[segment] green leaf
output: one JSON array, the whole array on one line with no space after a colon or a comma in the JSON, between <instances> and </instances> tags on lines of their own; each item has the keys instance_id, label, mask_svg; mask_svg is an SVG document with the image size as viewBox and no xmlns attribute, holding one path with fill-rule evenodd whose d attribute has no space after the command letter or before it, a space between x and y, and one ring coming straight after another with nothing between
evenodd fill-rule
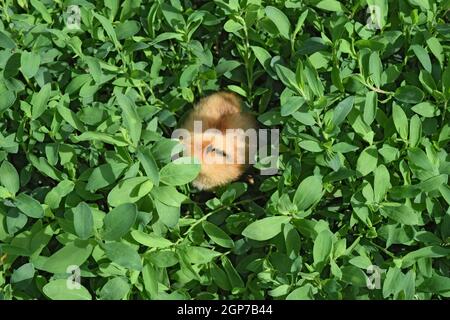
<instances>
[{"instance_id":1,"label":"green leaf","mask_svg":"<svg viewBox=\"0 0 450 320\"><path fill-rule=\"evenodd\" d=\"M435 274L430 278L424 279L424 282L419 286L419 290L422 291L436 294L437 293L448 293L450 290L450 279L449 277L441 276L437 274Z\"/></svg>"},{"instance_id":2,"label":"green leaf","mask_svg":"<svg viewBox=\"0 0 450 320\"><path fill-rule=\"evenodd\" d=\"M178 223L180 216L180 207L178 206L174 206L168 205L163 203L157 199L154 199L154 204L158 213L158 215L160 219L166 226L170 228L174 228Z\"/></svg>"},{"instance_id":3,"label":"green leaf","mask_svg":"<svg viewBox=\"0 0 450 320\"><path fill-rule=\"evenodd\" d=\"M49 24L53 23L53 22L52 18L47 9L45 5L39 0L30 0L31 5L39 12L44 20Z\"/></svg>"},{"instance_id":4,"label":"green leaf","mask_svg":"<svg viewBox=\"0 0 450 320\"><path fill-rule=\"evenodd\" d=\"M88 259L91 254L93 249L93 245L87 241L81 240L75 240L75 241L67 243L60 249L46 259L42 266L36 267L41 270L52 273L69 273L68 268L72 266L76 266L81 267L82 264Z\"/></svg>"},{"instance_id":5,"label":"green leaf","mask_svg":"<svg viewBox=\"0 0 450 320\"><path fill-rule=\"evenodd\" d=\"M291 28L289 20L286 15L282 11L275 7L271 6L267 6L265 9L265 12L267 16L275 25L282 36L286 39L290 39L290 30Z\"/></svg>"},{"instance_id":6,"label":"green leaf","mask_svg":"<svg viewBox=\"0 0 450 320\"><path fill-rule=\"evenodd\" d=\"M332 234L330 230L326 229L318 234L314 242L313 251L313 257L315 266L320 270L321 270L324 264L329 258L332 251L333 242L332 239Z\"/></svg>"},{"instance_id":7,"label":"green leaf","mask_svg":"<svg viewBox=\"0 0 450 320\"><path fill-rule=\"evenodd\" d=\"M63 198L72 192L75 186L75 185L72 181L66 180L62 180L58 185L48 192L46 196L44 201L50 208L54 209L58 208Z\"/></svg>"},{"instance_id":8,"label":"green leaf","mask_svg":"<svg viewBox=\"0 0 450 320\"><path fill-rule=\"evenodd\" d=\"M202 224L204 230L209 237L217 244L223 247L228 248L232 248L234 247L234 243L232 239L221 229L215 225L205 220Z\"/></svg>"},{"instance_id":9,"label":"green leaf","mask_svg":"<svg viewBox=\"0 0 450 320\"><path fill-rule=\"evenodd\" d=\"M0 167L0 183L13 195L14 195L18 192L20 187L20 183L19 176L14 166L9 162L5 160L6 161L3 161Z\"/></svg>"},{"instance_id":10,"label":"green leaf","mask_svg":"<svg viewBox=\"0 0 450 320\"><path fill-rule=\"evenodd\" d=\"M222 254L220 253L215 251L207 248L196 246L188 246L186 249L186 257L189 262L195 264L203 264L211 262L214 258L219 256Z\"/></svg>"},{"instance_id":11,"label":"green leaf","mask_svg":"<svg viewBox=\"0 0 450 320\"><path fill-rule=\"evenodd\" d=\"M153 155L150 149L140 149L142 150L138 150L137 156L140 162L144 169L146 174L152 181L155 186L158 186L160 177L159 176L159 170Z\"/></svg>"},{"instance_id":12,"label":"green leaf","mask_svg":"<svg viewBox=\"0 0 450 320\"><path fill-rule=\"evenodd\" d=\"M264 241L272 238L278 234L282 231L282 225L289 222L290 218L285 216L275 216L273 217L269 217L258 220L254 222L249 225L243 230L242 235L248 238L259 241Z\"/></svg>"},{"instance_id":13,"label":"green leaf","mask_svg":"<svg viewBox=\"0 0 450 320\"><path fill-rule=\"evenodd\" d=\"M181 203L188 198L183 194L179 193L175 187L167 186L161 186L159 187L154 187L151 192L151 194L154 199L159 201L169 206L180 207Z\"/></svg>"},{"instance_id":14,"label":"green leaf","mask_svg":"<svg viewBox=\"0 0 450 320\"><path fill-rule=\"evenodd\" d=\"M383 201L388 190L391 188L390 177L389 171L387 169L384 165L379 165L381 166L378 166L374 173L374 201L379 202Z\"/></svg>"},{"instance_id":15,"label":"green leaf","mask_svg":"<svg viewBox=\"0 0 450 320\"><path fill-rule=\"evenodd\" d=\"M383 214L387 216L397 222L407 225L419 225L419 218L417 213L413 209L408 206L395 203L389 204L385 203L381 208Z\"/></svg>"},{"instance_id":16,"label":"green leaf","mask_svg":"<svg viewBox=\"0 0 450 320\"><path fill-rule=\"evenodd\" d=\"M377 88L380 88L381 84L381 80L383 69L382 63L378 53L379 52L375 51L373 52L372 52L369 58L369 71L370 77Z\"/></svg>"},{"instance_id":17,"label":"green leaf","mask_svg":"<svg viewBox=\"0 0 450 320\"><path fill-rule=\"evenodd\" d=\"M279 78L283 83L285 85L289 88L295 92L298 92L299 88L296 80L296 76L294 72L286 67L278 63L274 66L277 75Z\"/></svg>"},{"instance_id":18,"label":"green leaf","mask_svg":"<svg viewBox=\"0 0 450 320\"><path fill-rule=\"evenodd\" d=\"M337 12L342 12L343 10L342 5L339 1L335 0L323 0L314 5L318 8L326 11Z\"/></svg>"},{"instance_id":19,"label":"green leaf","mask_svg":"<svg viewBox=\"0 0 450 320\"><path fill-rule=\"evenodd\" d=\"M418 87L410 85L405 85L403 86L398 88L395 92L394 97L398 100L402 102L413 104L414 104L418 103L422 101L424 97L424 94Z\"/></svg>"},{"instance_id":20,"label":"green leaf","mask_svg":"<svg viewBox=\"0 0 450 320\"><path fill-rule=\"evenodd\" d=\"M365 176L373 171L374 171L377 166L378 159L377 150L375 146L371 146L364 149L360 154L357 160L356 169L361 176Z\"/></svg>"},{"instance_id":21,"label":"green leaf","mask_svg":"<svg viewBox=\"0 0 450 320\"><path fill-rule=\"evenodd\" d=\"M430 58L427 51L422 47L418 45L412 45L411 48L416 56L417 57L424 68L425 70L431 73L432 71L432 66Z\"/></svg>"},{"instance_id":22,"label":"green leaf","mask_svg":"<svg viewBox=\"0 0 450 320\"><path fill-rule=\"evenodd\" d=\"M297 96L293 96L286 99L285 103L281 105L281 116L285 117L290 115L295 112L305 103L305 99L302 97Z\"/></svg>"},{"instance_id":23,"label":"green leaf","mask_svg":"<svg viewBox=\"0 0 450 320\"><path fill-rule=\"evenodd\" d=\"M369 125L371 125L375 119L378 105L378 97L376 92L374 91L369 91L366 96L364 107L363 116L364 122Z\"/></svg>"},{"instance_id":24,"label":"green leaf","mask_svg":"<svg viewBox=\"0 0 450 320\"><path fill-rule=\"evenodd\" d=\"M121 47L118 41L117 36L112 25L110 21L104 17L100 15L95 12L92 12L93 16L99 21L106 32L117 48L119 48Z\"/></svg>"},{"instance_id":25,"label":"green leaf","mask_svg":"<svg viewBox=\"0 0 450 320\"><path fill-rule=\"evenodd\" d=\"M61 104L58 104L57 107L58 112L65 121L67 122L74 128L81 132L85 131L84 125L73 111L65 107Z\"/></svg>"},{"instance_id":26,"label":"green leaf","mask_svg":"<svg viewBox=\"0 0 450 320\"><path fill-rule=\"evenodd\" d=\"M334 125L337 127L342 123L350 112L353 106L354 100L354 96L350 96L338 103L338 105L334 108L333 121Z\"/></svg>"},{"instance_id":27,"label":"green leaf","mask_svg":"<svg viewBox=\"0 0 450 320\"><path fill-rule=\"evenodd\" d=\"M22 193L15 198L15 204L18 209L26 215L32 218L42 218L44 215L44 211L40 203L32 197L26 194Z\"/></svg>"},{"instance_id":28,"label":"green leaf","mask_svg":"<svg viewBox=\"0 0 450 320\"><path fill-rule=\"evenodd\" d=\"M116 242L110 242L112 243L107 243L103 245L104 250L106 255L109 259L117 264L126 268L140 271L142 269L142 265L141 258L137 251L130 246L124 243Z\"/></svg>"},{"instance_id":29,"label":"green leaf","mask_svg":"<svg viewBox=\"0 0 450 320\"><path fill-rule=\"evenodd\" d=\"M112 164L106 163L108 164L103 164L93 170L89 178L86 186L86 190L93 192L110 185L116 181L127 167L127 164L117 163Z\"/></svg>"},{"instance_id":30,"label":"green leaf","mask_svg":"<svg viewBox=\"0 0 450 320\"><path fill-rule=\"evenodd\" d=\"M129 203L125 203L118 206L112 210L105 216L104 221L104 229L102 234L102 238L106 240L118 240L129 232L131 228L134 224L136 220L137 214L137 210L136 205Z\"/></svg>"},{"instance_id":31,"label":"green leaf","mask_svg":"<svg viewBox=\"0 0 450 320\"><path fill-rule=\"evenodd\" d=\"M122 204L128 203L132 203L136 202L143 197L149 194L153 187L153 183L146 177L135 177L120 181L109 193L108 196L108 202L111 206L116 207Z\"/></svg>"},{"instance_id":32,"label":"green leaf","mask_svg":"<svg viewBox=\"0 0 450 320\"><path fill-rule=\"evenodd\" d=\"M33 95L31 102L32 108L32 119L35 120L39 118L45 111L46 110L48 101L50 97L51 89L51 83L47 83L47 84L43 86L39 92L34 94Z\"/></svg>"},{"instance_id":33,"label":"green leaf","mask_svg":"<svg viewBox=\"0 0 450 320\"><path fill-rule=\"evenodd\" d=\"M307 284L301 287L295 289L291 292L289 294L286 298L286 300L313 300L314 298L312 291L313 286L307 283Z\"/></svg>"},{"instance_id":34,"label":"green leaf","mask_svg":"<svg viewBox=\"0 0 450 320\"><path fill-rule=\"evenodd\" d=\"M393 103L392 109L394 124L397 131L402 139L406 140L408 137L408 122L407 117L405 113L401 107L397 104Z\"/></svg>"},{"instance_id":35,"label":"green leaf","mask_svg":"<svg viewBox=\"0 0 450 320\"><path fill-rule=\"evenodd\" d=\"M187 184L195 179L200 171L200 165L191 161L187 161L191 158L183 157L185 158L180 158L174 161L169 163L160 170L160 181L165 184L171 186L175 186Z\"/></svg>"},{"instance_id":36,"label":"green leaf","mask_svg":"<svg viewBox=\"0 0 450 320\"><path fill-rule=\"evenodd\" d=\"M93 230L94 224L93 216L90 207L86 203L82 202L76 206L73 210L74 218L74 228L77 235L82 239L87 239L93 235L94 229Z\"/></svg>"},{"instance_id":37,"label":"green leaf","mask_svg":"<svg viewBox=\"0 0 450 320\"><path fill-rule=\"evenodd\" d=\"M137 112L136 107L133 101L128 97L119 92L116 92L116 96L117 102L119 106L122 110L123 119L124 119L125 126L130 134L133 144L136 148L141 137L142 127L142 122Z\"/></svg>"},{"instance_id":38,"label":"green leaf","mask_svg":"<svg viewBox=\"0 0 450 320\"><path fill-rule=\"evenodd\" d=\"M440 113L437 107L433 104L429 102L424 102L417 104L411 108L414 112L422 116L427 118L431 118L439 115Z\"/></svg>"},{"instance_id":39,"label":"green leaf","mask_svg":"<svg viewBox=\"0 0 450 320\"><path fill-rule=\"evenodd\" d=\"M431 258L448 257L450 253L450 249L438 246L429 246L407 253L402 259L402 268L406 268L410 266L416 262L420 259L425 258Z\"/></svg>"},{"instance_id":40,"label":"green leaf","mask_svg":"<svg viewBox=\"0 0 450 320\"><path fill-rule=\"evenodd\" d=\"M131 287L129 283L125 278L121 277L116 277L109 280L102 288L99 293L100 300L121 300L125 298L129 291L130 291Z\"/></svg>"},{"instance_id":41,"label":"green leaf","mask_svg":"<svg viewBox=\"0 0 450 320\"><path fill-rule=\"evenodd\" d=\"M21 53L21 70L24 76L29 79L36 75L39 69L41 60L40 55L33 52L29 52L25 51Z\"/></svg>"},{"instance_id":42,"label":"green leaf","mask_svg":"<svg viewBox=\"0 0 450 320\"><path fill-rule=\"evenodd\" d=\"M0 95L3 99L0 99L0 115L9 108L13 105L16 100L16 93L11 90L10 90L4 86L0 83Z\"/></svg>"},{"instance_id":43,"label":"green leaf","mask_svg":"<svg viewBox=\"0 0 450 320\"><path fill-rule=\"evenodd\" d=\"M322 180L320 176L309 176L303 180L299 185L294 195L293 201L296 205L299 210L306 210L316 203L321 199L322 195Z\"/></svg>"},{"instance_id":44,"label":"green leaf","mask_svg":"<svg viewBox=\"0 0 450 320\"><path fill-rule=\"evenodd\" d=\"M422 137L422 123L420 119L417 115L415 115L410 119L410 123L409 130L410 128L409 135L409 143L411 147L415 147L419 144Z\"/></svg>"},{"instance_id":45,"label":"green leaf","mask_svg":"<svg viewBox=\"0 0 450 320\"><path fill-rule=\"evenodd\" d=\"M10 49L14 49L16 46L15 42L6 34L2 31L0 31L0 48Z\"/></svg>"},{"instance_id":46,"label":"green leaf","mask_svg":"<svg viewBox=\"0 0 450 320\"><path fill-rule=\"evenodd\" d=\"M90 300L92 299L91 295L87 289L83 285L79 284L79 287L75 286L69 287L70 280L64 279L56 279L58 280L53 280L47 283L42 289L45 295L49 298L53 300Z\"/></svg>"},{"instance_id":47,"label":"green leaf","mask_svg":"<svg viewBox=\"0 0 450 320\"><path fill-rule=\"evenodd\" d=\"M444 50L441 44L437 38L435 37L431 37L426 40L426 42L428 47L433 54L437 59L439 62L442 67L444 63Z\"/></svg>"},{"instance_id":48,"label":"green leaf","mask_svg":"<svg viewBox=\"0 0 450 320\"><path fill-rule=\"evenodd\" d=\"M166 248L172 246L173 244L171 241L160 236L158 236L154 234L148 234L141 231L136 230L132 230L131 235L135 241L136 240L139 243L151 248Z\"/></svg>"}]
</instances>

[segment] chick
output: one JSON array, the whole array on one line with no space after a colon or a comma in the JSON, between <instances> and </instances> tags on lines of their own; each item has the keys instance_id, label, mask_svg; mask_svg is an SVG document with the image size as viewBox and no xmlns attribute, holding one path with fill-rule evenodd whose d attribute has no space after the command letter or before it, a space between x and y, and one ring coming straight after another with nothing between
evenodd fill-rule
<instances>
[{"instance_id":1,"label":"chick","mask_svg":"<svg viewBox=\"0 0 450 320\"><path fill-rule=\"evenodd\" d=\"M199 190L209 190L236 180L243 174L254 156L257 143L256 122L254 117L248 113L242 112L241 101L236 95L228 92L218 92L201 99L187 115L181 127L189 132L188 137L184 138L182 142L185 146L185 156L195 156L201 163L201 171L192 184Z\"/></svg>"}]
</instances>

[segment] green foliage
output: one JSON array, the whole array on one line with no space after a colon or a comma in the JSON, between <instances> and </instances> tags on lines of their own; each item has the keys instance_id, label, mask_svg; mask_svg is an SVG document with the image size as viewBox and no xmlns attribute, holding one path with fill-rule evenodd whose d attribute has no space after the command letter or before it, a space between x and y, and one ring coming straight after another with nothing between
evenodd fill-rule
<instances>
[{"instance_id":1,"label":"green foliage","mask_svg":"<svg viewBox=\"0 0 450 320\"><path fill-rule=\"evenodd\" d=\"M450 63L449 0L410 1L264 0L53 1L45 0L9 0L0 3L0 299L441 299L450 297L450 158L449 153ZM179 145L169 135L195 100L223 88L241 94L248 110L256 115L262 127L280 128L279 174L271 176L258 175L265 159L260 159L251 170L253 183L238 181L209 193L198 192L188 184L197 176L201 166L183 158L171 163L171 151ZM371 265L383 269L376 289L366 285ZM81 285L74 289L68 288L74 266L79 268ZM74 9L68 5L78 5L81 14L80 28L74 28ZM366 5L378 6L380 20L375 22Z\"/></svg>"}]
</instances>

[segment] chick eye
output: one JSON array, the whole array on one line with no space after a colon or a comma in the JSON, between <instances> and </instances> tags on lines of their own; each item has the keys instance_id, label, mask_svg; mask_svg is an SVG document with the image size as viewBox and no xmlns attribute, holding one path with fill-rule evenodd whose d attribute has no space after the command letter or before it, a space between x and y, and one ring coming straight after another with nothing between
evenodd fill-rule
<instances>
[{"instance_id":1,"label":"chick eye","mask_svg":"<svg viewBox=\"0 0 450 320\"><path fill-rule=\"evenodd\" d=\"M208 153L215 152L215 153L224 157L228 157L228 155L222 150L215 148L211 145L208 145L206 149L206 153Z\"/></svg>"}]
</instances>

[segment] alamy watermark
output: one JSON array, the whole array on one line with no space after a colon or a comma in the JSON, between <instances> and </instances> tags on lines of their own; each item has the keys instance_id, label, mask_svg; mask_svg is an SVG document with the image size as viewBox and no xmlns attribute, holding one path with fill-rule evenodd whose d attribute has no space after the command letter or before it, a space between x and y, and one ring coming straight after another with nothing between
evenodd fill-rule
<instances>
[{"instance_id":1,"label":"alamy watermark","mask_svg":"<svg viewBox=\"0 0 450 320\"><path fill-rule=\"evenodd\" d=\"M381 289L381 276L385 271L385 269L382 269L375 265L369 265L366 270L366 274L368 274L368 276L366 276L366 285L369 290L380 289Z\"/></svg>"},{"instance_id":2,"label":"alamy watermark","mask_svg":"<svg viewBox=\"0 0 450 320\"><path fill-rule=\"evenodd\" d=\"M380 6L376 5L373 5L369 4L367 10L366 8L366 12L369 16L367 20L366 21L366 27L371 30L377 30L381 29L382 25L382 19L381 10Z\"/></svg>"},{"instance_id":3,"label":"alamy watermark","mask_svg":"<svg viewBox=\"0 0 450 320\"><path fill-rule=\"evenodd\" d=\"M66 281L66 287L70 290L77 290L81 288L81 271L78 265L69 265L66 270L66 273L70 274Z\"/></svg>"},{"instance_id":4,"label":"alamy watermark","mask_svg":"<svg viewBox=\"0 0 450 320\"><path fill-rule=\"evenodd\" d=\"M81 11L79 6L77 5L69 5L66 11L66 17L65 21L66 27L70 30L79 30L81 27Z\"/></svg>"}]
</instances>

